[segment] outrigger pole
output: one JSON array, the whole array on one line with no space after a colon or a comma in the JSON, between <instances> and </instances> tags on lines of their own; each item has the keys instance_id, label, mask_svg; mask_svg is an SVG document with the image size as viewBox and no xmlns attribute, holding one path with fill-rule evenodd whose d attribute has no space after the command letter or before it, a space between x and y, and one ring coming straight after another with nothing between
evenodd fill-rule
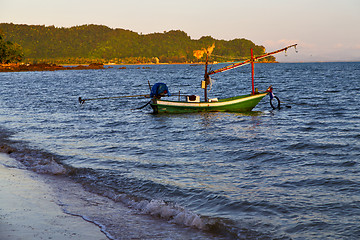
<instances>
[{"instance_id":1,"label":"outrigger pole","mask_svg":"<svg viewBox=\"0 0 360 240\"><path fill-rule=\"evenodd\" d=\"M148 98L151 96L148 94L144 95L132 95L122 96L110 97L106 97L96 98L82 99L80 96L78 99L80 104L84 104L85 102L86 101L95 100L112 99L122 98L139 97L143 97Z\"/></svg>"}]
</instances>

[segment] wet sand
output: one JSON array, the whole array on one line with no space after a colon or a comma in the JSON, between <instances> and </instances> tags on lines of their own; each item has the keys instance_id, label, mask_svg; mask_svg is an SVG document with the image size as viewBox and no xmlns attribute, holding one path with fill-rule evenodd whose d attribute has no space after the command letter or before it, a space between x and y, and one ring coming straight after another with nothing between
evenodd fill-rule
<instances>
[{"instance_id":1,"label":"wet sand","mask_svg":"<svg viewBox=\"0 0 360 240\"><path fill-rule=\"evenodd\" d=\"M20 167L19 163L5 154L1 153L0 156L0 239L12 240L19 239L84 239L95 239L97 240L108 239L105 234L101 232L99 227L92 223L84 220L83 218L66 214L57 203L58 200L53 190L42 180L42 176L24 169L15 168L15 166Z\"/></svg>"},{"instance_id":2,"label":"wet sand","mask_svg":"<svg viewBox=\"0 0 360 240\"><path fill-rule=\"evenodd\" d=\"M85 240L130 239L221 239L195 229L179 226L157 219L152 216L134 211L125 206L120 202L115 202L107 198L84 190L83 186L69 179L65 176L58 175L40 174L26 169L24 165L4 153L0 153L0 239L13 240L53 239L58 240L68 239Z\"/></svg>"}]
</instances>

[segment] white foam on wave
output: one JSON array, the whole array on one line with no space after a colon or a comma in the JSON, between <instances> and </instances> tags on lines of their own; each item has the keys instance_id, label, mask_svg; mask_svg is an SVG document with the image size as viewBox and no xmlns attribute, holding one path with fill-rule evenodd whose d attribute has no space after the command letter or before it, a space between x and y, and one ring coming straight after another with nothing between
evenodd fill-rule
<instances>
[{"instance_id":1,"label":"white foam on wave","mask_svg":"<svg viewBox=\"0 0 360 240\"><path fill-rule=\"evenodd\" d=\"M37 164L32 167L33 170L39 173L44 173L48 174L61 175L66 174L67 170L61 165L56 162L52 159L44 164Z\"/></svg>"},{"instance_id":2,"label":"white foam on wave","mask_svg":"<svg viewBox=\"0 0 360 240\"><path fill-rule=\"evenodd\" d=\"M190 211L178 205L155 199L149 200L138 200L125 194L119 194L111 190L98 192L94 189L89 188L90 192L95 192L116 202L121 202L130 209L133 209L139 213L149 215L166 221L173 224L184 226L200 230L207 230L207 221L197 214ZM45 155L36 151L17 151L9 154L11 157L16 159L20 162L27 168L32 170L38 173L56 175L67 175L70 171L64 166L56 162L52 156ZM112 235L107 231L106 226L84 215L71 212L67 210L65 204L58 204L62 207L64 212L71 215L81 217L85 220L98 226L103 233L110 239L114 239ZM91 179L91 173L86 177Z\"/></svg>"},{"instance_id":3,"label":"white foam on wave","mask_svg":"<svg viewBox=\"0 0 360 240\"><path fill-rule=\"evenodd\" d=\"M125 194L118 194L112 191L106 191L99 194L102 195L117 202L121 202L130 208L135 209L141 213L149 215L169 221L171 223L194 228L201 230L206 230L206 222L197 214L183 208L183 207L166 202L162 200L158 200L154 199L150 200L137 200ZM10 154L10 156L16 159L26 166L27 168L39 173L55 175L65 175L69 173L69 170L64 166L56 162L53 157L45 155L36 151L16 151ZM87 177L90 178L89 174Z\"/></svg>"},{"instance_id":4,"label":"white foam on wave","mask_svg":"<svg viewBox=\"0 0 360 240\"><path fill-rule=\"evenodd\" d=\"M57 175L63 175L67 173L68 171L64 166L56 162L53 158L54 157L45 157L40 154L36 152L14 152L9 154L9 155L22 163L28 168L38 173Z\"/></svg>"},{"instance_id":5,"label":"white foam on wave","mask_svg":"<svg viewBox=\"0 0 360 240\"><path fill-rule=\"evenodd\" d=\"M153 199L149 201L148 200L136 201L127 197L125 194L119 194L112 200L119 201L125 204L129 207L135 209L139 211L143 214L147 214L156 217L167 220L171 223L194 228L201 230L206 230L206 221L197 214L185 209L180 206L164 202L166 201Z\"/></svg>"}]
</instances>

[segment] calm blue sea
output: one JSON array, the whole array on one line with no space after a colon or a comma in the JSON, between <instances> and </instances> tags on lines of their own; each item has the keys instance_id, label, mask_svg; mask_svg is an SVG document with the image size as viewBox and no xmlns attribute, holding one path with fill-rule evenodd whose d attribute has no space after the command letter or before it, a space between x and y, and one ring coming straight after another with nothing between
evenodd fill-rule
<instances>
[{"instance_id":1,"label":"calm blue sea","mask_svg":"<svg viewBox=\"0 0 360 240\"><path fill-rule=\"evenodd\" d=\"M274 92L282 102L282 109L271 110L268 95L249 113L152 114L150 106L137 110L132 110L147 103L146 97L90 101L80 106L77 97L88 98L143 94L149 94L148 80L151 84L162 82L167 84L171 93L194 94L202 96L203 92L200 86L204 71L203 66L173 65L129 66L124 70L116 66L103 70L85 70L41 72L0 73L0 145L9 145L15 149L11 156L22 162L30 169L37 171L58 174L82 183L88 191L105 196L123 204L143 217L151 216L159 221L169 222L172 228L197 230L199 239L359 239L360 234L360 63L283 63L279 64L255 64L255 84L262 91L272 84ZM208 96L221 98L250 93L251 87L250 66L214 75L212 88ZM114 239L126 239L126 233L118 234L116 221L112 222L107 219L97 219ZM222 65L213 65L214 70Z\"/></svg>"}]
</instances>

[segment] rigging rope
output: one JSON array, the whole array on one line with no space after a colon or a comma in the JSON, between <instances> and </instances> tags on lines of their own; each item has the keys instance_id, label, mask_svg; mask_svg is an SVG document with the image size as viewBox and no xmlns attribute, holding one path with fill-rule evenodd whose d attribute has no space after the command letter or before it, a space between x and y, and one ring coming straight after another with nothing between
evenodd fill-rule
<instances>
[{"instance_id":1,"label":"rigging rope","mask_svg":"<svg viewBox=\"0 0 360 240\"><path fill-rule=\"evenodd\" d=\"M273 55L280 52L285 51L290 48L292 47L296 47L297 44L292 44L294 45L291 45L276 51L252 58L239 63L235 63L225 67L212 71L208 73L210 75L221 72L227 71L244 65L249 64L260 59Z\"/></svg>"},{"instance_id":2,"label":"rigging rope","mask_svg":"<svg viewBox=\"0 0 360 240\"><path fill-rule=\"evenodd\" d=\"M217 57L230 60L241 61L246 59L248 58L242 57L237 58L233 57L225 56L215 55L213 54L211 55Z\"/></svg>"}]
</instances>

